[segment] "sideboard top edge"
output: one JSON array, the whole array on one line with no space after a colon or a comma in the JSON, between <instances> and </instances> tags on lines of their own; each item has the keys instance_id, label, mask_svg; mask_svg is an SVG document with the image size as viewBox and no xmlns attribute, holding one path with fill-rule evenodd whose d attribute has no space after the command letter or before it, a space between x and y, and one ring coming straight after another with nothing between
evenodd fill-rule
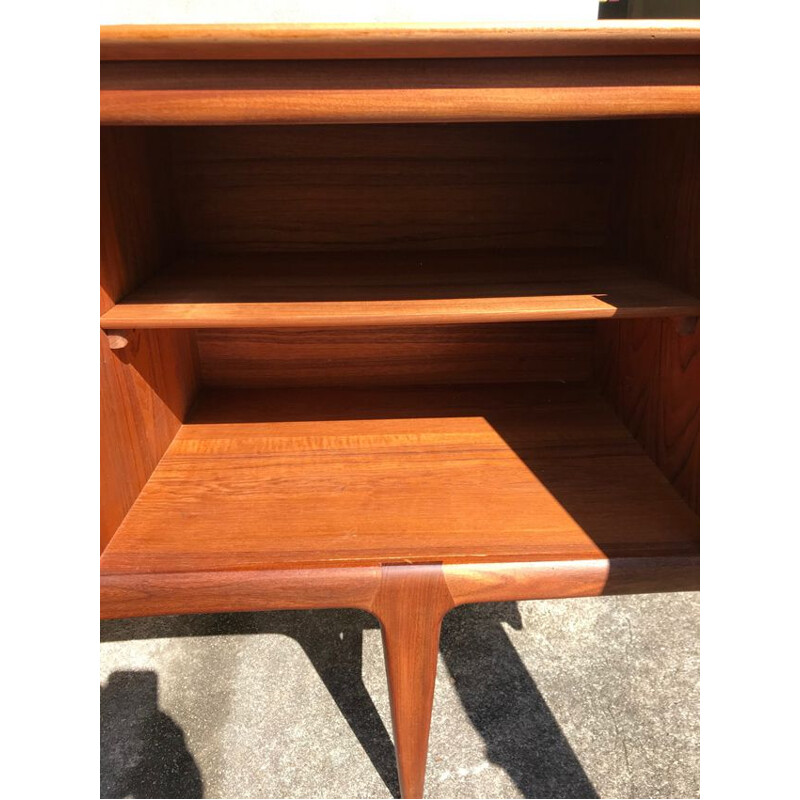
<instances>
[{"instance_id":1,"label":"sideboard top edge","mask_svg":"<svg viewBox=\"0 0 800 800\"><path fill-rule=\"evenodd\" d=\"M589 56L698 55L700 48L699 20L625 20L560 26L519 24L485 25L463 24L321 24L125 25L101 26L100 44L101 60L254 60L408 58L463 58Z\"/></svg>"}]
</instances>

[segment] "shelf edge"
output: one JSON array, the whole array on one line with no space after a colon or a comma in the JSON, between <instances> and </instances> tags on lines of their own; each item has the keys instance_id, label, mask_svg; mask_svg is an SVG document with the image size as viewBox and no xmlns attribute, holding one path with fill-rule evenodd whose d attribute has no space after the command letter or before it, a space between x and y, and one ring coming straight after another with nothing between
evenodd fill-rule
<instances>
[{"instance_id":1,"label":"shelf edge","mask_svg":"<svg viewBox=\"0 0 800 800\"><path fill-rule=\"evenodd\" d=\"M647 308L625 309L616 308L583 310L535 310L503 311L406 314L399 313L387 314L306 315L295 313L252 315L216 315L212 313L200 318L177 318L140 315L124 312L118 304L99 319L102 330L129 329L224 329L289 328L293 329L374 327L385 326L408 327L438 325L491 324L507 322L541 322L610 319L699 317L700 309L699 303Z\"/></svg>"}]
</instances>

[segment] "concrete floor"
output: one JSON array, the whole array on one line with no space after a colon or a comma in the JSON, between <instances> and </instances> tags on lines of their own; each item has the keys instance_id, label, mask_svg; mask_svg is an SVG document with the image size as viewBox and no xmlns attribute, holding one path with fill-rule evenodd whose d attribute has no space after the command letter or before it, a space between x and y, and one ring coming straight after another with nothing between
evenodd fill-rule
<instances>
[{"instance_id":1,"label":"concrete floor","mask_svg":"<svg viewBox=\"0 0 800 800\"><path fill-rule=\"evenodd\" d=\"M102 797L313 798L386 798L397 795L388 701L379 630L371 616L355 610L173 617L105 622L101 630L101 789ZM430 798L697 798L699 782L698 684L699 595L677 594L492 604L459 608L445 619L433 716L426 794Z\"/></svg>"}]
</instances>

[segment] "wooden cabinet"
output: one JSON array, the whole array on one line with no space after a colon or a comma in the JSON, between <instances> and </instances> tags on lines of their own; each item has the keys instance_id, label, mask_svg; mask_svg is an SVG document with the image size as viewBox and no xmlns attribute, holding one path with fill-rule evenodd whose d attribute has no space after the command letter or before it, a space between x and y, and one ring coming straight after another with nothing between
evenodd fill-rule
<instances>
[{"instance_id":1,"label":"wooden cabinet","mask_svg":"<svg viewBox=\"0 0 800 800\"><path fill-rule=\"evenodd\" d=\"M106 617L291 608L357 607L377 615L384 633L402 795L422 797L440 618L458 603L692 589L698 585L699 345L699 32L697 26L629 23L578 29L234 26L103 29L101 40L102 612Z\"/></svg>"}]
</instances>

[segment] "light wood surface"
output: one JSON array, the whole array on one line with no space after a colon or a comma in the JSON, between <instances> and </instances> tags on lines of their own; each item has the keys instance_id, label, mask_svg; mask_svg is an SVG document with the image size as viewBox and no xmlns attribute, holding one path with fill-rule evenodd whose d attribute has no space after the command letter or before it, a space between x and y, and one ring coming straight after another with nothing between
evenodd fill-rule
<instances>
[{"instance_id":1,"label":"light wood surface","mask_svg":"<svg viewBox=\"0 0 800 800\"><path fill-rule=\"evenodd\" d=\"M653 56L620 57L449 59L293 61L104 61L101 65L101 123L109 125L308 124L370 122L461 122L535 120L570 120L698 114L699 110L699 56Z\"/></svg>"},{"instance_id":2,"label":"light wood surface","mask_svg":"<svg viewBox=\"0 0 800 800\"><path fill-rule=\"evenodd\" d=\"M112 537L178 430L196 389L196 374L190 334L185 331L140 331L131 336L124 350L113 351L104 332L100 334L100 434L101 552Z\"/></svg>"},{"instance_id":3,"label":"light wood surface","mask_svg":"<svg viewBox=\"0 0 800 800\"><path fill-rule=\"evenodd\" d=\"M578 25L554 26L506 23L502 25L436 24L384 24L376 25L340 24L119 25L101 27L100 50L102 60L236 59L439 58L466 57L553 56L693 55L699 54L699 23L688 21L656 21L630 20Z\"/></svg>"},{"instance_id":4,"label":"light wood surface","mask_svg":"<svg viewBox=\"0 0 800 800\"><path fill-rule=\"evenodd\" d=\"M130 344L131 336L124 331L106 330L108 346L110 350L123 350Z\"/></svg>"},{"instance_id":5,"label":"light wood surface","mask_svg":"<svg viewBox=\"0 0 800 800\"><path fill-rule=\"evenodd\" d=\"M374 390L205 390L102 557L104 573L142 573L248 569L293 566L512 560L554 560L653 555L682 555L694 551L697 520L607 407L584 388L555 385Z\"/></svg>"},{"instance_id":6,"label":"light wood surface","mask_svg":"<svg viewBox=\"0 0 800 800\"><path fill-rule=\"evenodd\" d=\"M595 319L599 318L698 315L700 305L695 298L618 266L597 253L582 251L502 253L467 251L459 253L285 254L260 257L186 258L170 270L160 274L105 313L100 321L103 328L313 327L348 327L370 325L420 325L515 321Z\"/></svg>"},{"instance_id":7,"label":"light wood surface","mask_svg":"<svg viewBox=\"0 0 800 800\"><path fill-rule=\"evenodd\" d=\"M381 623L384 652L389 689L397 766L402 798L423 798L429 734L434 692L441 623L444 614L453 607L453 599L448 589L441 565L408 566L398 565L381 568L380 584L370 608Z\"/></svg>"}]
</instances>

